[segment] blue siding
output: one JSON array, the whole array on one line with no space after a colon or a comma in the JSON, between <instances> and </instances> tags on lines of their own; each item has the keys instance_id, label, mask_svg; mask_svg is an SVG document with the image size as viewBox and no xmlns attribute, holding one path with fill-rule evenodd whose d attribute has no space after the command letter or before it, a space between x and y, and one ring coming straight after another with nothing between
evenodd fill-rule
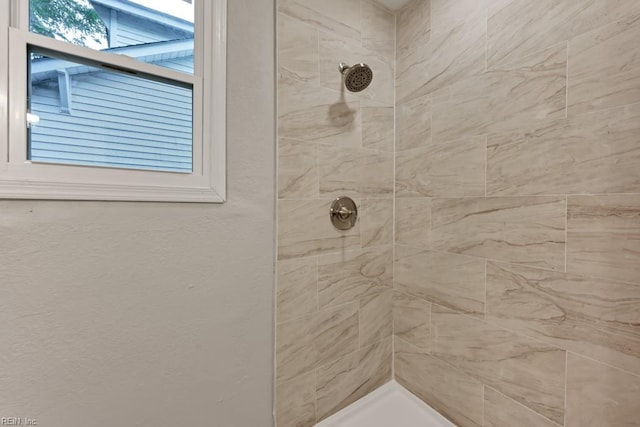
<instances>
[{"instance_id":1,"label":"blue siding","mask_svg":"<svg viewBox=\"0 0 640 427\"><path fill-rule=\"evenodd\" d=\"M31 130L31 159L38 161L185 172L192 171L192 95L190 90L117 73L98 70L71 76L71 113L61 113L57 81L51 80L39 83L32 88L31 111L40 117L40 122ZM157 64L181 70L190 70L193 57L185 57Z\"/></svg>"}]
</instances>

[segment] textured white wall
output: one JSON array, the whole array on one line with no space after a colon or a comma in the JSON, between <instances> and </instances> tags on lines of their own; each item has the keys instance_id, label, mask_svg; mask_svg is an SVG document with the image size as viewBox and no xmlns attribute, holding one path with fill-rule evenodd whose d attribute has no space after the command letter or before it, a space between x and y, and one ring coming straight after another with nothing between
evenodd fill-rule
<instances>
[{"instance_id":1,"label":"textured white wall","mask_svg":"<svg viewBox=\"0 0 640 427\"><path fill-rule=\"evenodd\" d=\"M0 417L36 417L39 427L186 426L253 427L272 426L272 332L274 221L274 6L272 0L230 0L229 5L229 94L228 145L229 201L226 205L4 201L0 205Z\"/></svg>"}]
</instances>

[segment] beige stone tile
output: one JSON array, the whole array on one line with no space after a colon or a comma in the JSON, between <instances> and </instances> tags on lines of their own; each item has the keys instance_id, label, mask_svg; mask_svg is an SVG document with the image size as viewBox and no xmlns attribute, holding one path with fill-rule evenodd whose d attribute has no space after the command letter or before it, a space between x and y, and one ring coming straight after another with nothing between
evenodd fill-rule
<instances>
[{"instance_id":1,"label":"beige stone tile","mask_svg":"<svg viewBox=\"0 0 640 427\"><path fill-rule=\"evenodd\" d=\"M363 158L367 153L361 149L347 149L332 147L320 146L319 153L319 172L320 194L324 197L338 197L342 196L357 197L362 195L362 184Z\"/></svg>"},{"instance_id":2,"label":"beige stone tile","mask_svg":"<svg viewBox=\"0 0 640 427\"><path fill-rule=\"evenodd\" d=\"M395 369L396 380L436 410L460 427L482 427L483 397L483 385L479 382L442 361L428 355L421 350L407 343L400 338L395 337L394 345Z\"/></svg>"},{"instance_id":3,"label":"beige stone tile","mask_svg":"<svg viewBox=\"0 0 640 427\"><path fill-rule=\"evenodd\" d=\"M393 153L362 149L344 149L321 146L319 152L319 172L320 192L321 196L337 197L342 196L380 198L393 198Z\"/></svg>"},{"instance_id":4,"label":"beige stone tile","mask_svg":"<svg viewBox=\"0 0 640 427\"><path fill-rule=\"evenodd\" d=\"M640 161L640 104L632 105L561 120L540 122L522 126L519 130L509 133L489 135L488 141L487 190L489 195L512 195L625 192L640 192L640 176L637 172Z\"/></svg>"},{"instance_id":5,"label":"beige stone tile","mask_svg":"<svg viewBox=\"0 0 640 427\"><path fill-rule=\"evenodd\" d=\"M361 246L364 248L374 246L389 245L393 245L393 199L363 199L360 216L361 220Z\"/></svg>"},{"instance_id":6,"label":"beige stone tile","mask_svg":"<svg viewBox=\"0 0 640 427\"><path fill-rule=\"evenodd\" d=\"M526 338L439 306L433 305L431 315L432 335L431 350L432 354L454 365L466 373L559 424L563 424L564 403L565 351Z\"/></svg>"},{"instance_id":7,"label":"beige stone tile","mask_svg":"<svg viewBox=\"0 0 640 427\"><path fill-rule=\"evenodd\" d=\"M341 231L334 228L329 219L329 211L332 199L322 199L318 200L279 200L278 205L278 260L302 257L332 252L342 251L360 246L360 227L358 222L351 230Z\"/></svg>"},{"instance_id":8,"label":"beige stone tile","mask_svg":"<svg viewBox=\"0 0 640 427\"><path fill-rule=\"evenodd\" d=\"M394 335L422 350L428 352L430 348L430 317L431 303L413 296L395 290L393 296L393 323Z\"/></svg>"},{"instance_id":9,"label":"beige stone tile","mask_svg":"<svg viewBox=\"0 0 640 427\"><path fill-rule=\"evenodd\" d=\"M521 427L558 427L558 425L545 418L528 408L492 389L485 386L484 393L484 427L510 427L514 426Z\"/></svg>"},{"instance_id":10,"label":"beige stone tile","mask_svg":"<svg viewBox=\"0 0 640 427\"><path fill-rule=\"evenodd\" d=\"M360 147L362 142L362 135L360 111L360 102L348 94L342 94L310 83L288 78L278 80L278 131L281 138L307 142L321 142L325 144L340 147Z\"/></svg>"},{"instance_id":11,"label":"beige stone tile","mask_svg":"<svg viewBox=\"0 0 640 427\"><path fill-rule=\"evenodd\" d=\"M372 51L380 52L391 61L395 61L395 14L384 7L374 0L362 0L362 41L363 47Z\"/></svg>"},{"instance_id":12,"label":"beige stone tile","mask_svg":"<svg viewBox=\"0 0 640 427\"><path fill-rule=\"evenodd\" d=\"M387 151L394 151L394 107L379 107L367 106L362 108L362 144L363 148Z\"/></svg>"},{"instance_id":13,"label":"beige stone tile","mask_svg":"<svg viewBox=\"0 0 640 427\"><path fill-rule=\"evenodd\" d=\"M319 37L318 30L297 20L282 14L278 14L278 33L277 37L279 73L282 78L293 78L304 81L318 83L319 81L319 48L318 50Z\"/></svg>"},{"instance_id":14,"label":"beige stone tile","mask_svg":"<svg viewBox=\"0 0 640 427\"><path fill-rule=\"evenodd\" d=\"M432 97L432 138L436 141L456 140L485 134L495 131L513 130L537 120L565 118L567 81L566 74L566 44L561 44L521 59L516 62L504 64L489 72L458 81L445 88L434 93Z\"/></svg>"},{"instance_id":15,"label":"beige stone tile","mask_svg":"<svg viewBox=\"0 0 640 427\"><path fill-rule=\"evenodd\" d=\"M414 50L429 43L431 30L431 0L410 0L403 8L396 13L396 51L397 59L413 56Z\"/></svg>"},{"instance_id":16,"label":"beige stone tile","mask_svg":"<svg viewBox=\"0 0 640 427\"><path fill-rule=\"evenodd\" d=\"M382 52L367 49L363 47L360 42L331 33L320 31L319 59L320 81L323 86L339 93L346 92L341 74L338 68L341 62L351 65L358 63L365 63L370 66L373 72L373 79L370 85L366 90L350 94L355 97L366 100L374 100L385 106L394 106L394 62L392 58L386 58Z\"/></svg>"},{"instance_id":17,"label":"beige stone tile","mask_svg":"<svg viewBox=\"0 0 640 427\"><path fill-rule=\"evenodd\" d=\"M640 373L640 285L586 277L519 266L489 262L487 273L487 320L506 328L548 343L633 372Z\"/></svg>"},{"instance_id":18,"label":"beige stone tile","mask_svg":"<svg viewBox=\"0 0 640 427\"><path fill-rule=\"evenodd\" d=\"M301 143L281 139L279 144L278 157L278 198L317 198L319 194L318 161L318 148L316 144Z\"/></svg>"},{"instance_id":19,"label":"beige stone tile","mask_svg":"<svg viewBox=\"0 0 640 427\"><path fill-rule=\"evenodd\" d=\"M558 270L564 269L566 201L564 197L550 197L537 196L533 197L432 199L432 228L431 233L433 249L486 258L507 261Z\"/></svg>"},{"instance_id":20,"label":"beige stone tile","mask_svg":"<svg viewBox=\"0 0 640 427\"><path fill-rule=\"evenodd\" d=\"M640 101L640 45L637 41L640 37L640 11L627 16L621 20L575 38L569 42L569 75L570 89L568 95L568 112L570 116L582 113L634 103Z\"/></svg>"},{"instance_id":21,"label":"beige stone tile","mask_svg":"<svg viewBox=\"0 0 640 427\"><path fill-rule=\"evenodd\" d=\"M635 1L623 0L538 0L534 2L527 0L489 0L487 45L488 53L488 64L490 69L497 64L530 54L572 38L580 34L626 16L629 12L640 7Z\"/></svg>"},{"instance_id":22,"label":"beige stone tile","mask_svg":"<svg viewBox=\"0 0 640 427\"><path fill-rule=\"evenodd\" d=\"M485 71L486 63L485 53L486 35L486 14L487 0L431 0L431 12L432 16L430 42L431 48L431 55L429 69L429 79L424 87L427 93L437 90L449 84ZM416 91L421 94L421 87Z\"/></svg>"},{"instance_id":23,"label":"beige stone tile","mask_svg":"<svg viewBox=\"0 0 640 427\"><path fill-rule=\"evenodd\" d=\"M394 154L391 152L387 152L368 150L363 150L362 157L361 182L360 189L362 197L379 198L392 198L394 190Z\"/></svg>"},{"instance_id":24,"label":"beige stone tile","mask_svg":"<svg viewBox=\"0 0 640 427\"><path fill-rule=\"evenodd\" d=\"M318 421L326 418L368 394L391 380L392 351L391 338L378 343L361 349L318 369L317 374L317 395Z\"/></svg>"},{"instance_id":25,"label":"beige stone tile","mask_svg":"<svg viewBox=\"0 0 640 427\"><path fill-rule=\"evenodd\" d=\"M485 68L486 0L433 0L429 1L417 2L402 11L398 18L398 29L405 21L408 29L398 35L397 73L397 100L407 100L426 95L462 79L482 73ZM428 6L430 11L425 11ZM430 18L430 24L426 22Z\"/></svg>"},{"instance_id":26,"label":"beige stone tile","mask_svg":"<svg viewBox=\"0 0 640 427\"><path fill-rule=\"evenodd\" d=\"M379 288L383 287L391 288L393 279L393 260L392 249L391 246L349 251L328 255L320 256L318 260L318 283L319 303L321 308L333 305L338 305L376 295Z\"/></svg>"},{"instance_id":27,"label":"beige stone tile","mask_svg":"<svg viewBox=\"0 0 640 427\"><path fill-rule=\"evenodd\" d=\"M413 88L424 86L429 78L428 71L431 48L429 44L431 31L431 0L412 0L397 13L396 23L397 27L396 44L396 94L397 100L414 97Z\"/></svg>"},{"instance_id":28,"label":"beige stone tile","mask_svg":"<svg viewBox=\"0 0 640 427\"><path fill-rule=\"evenodd\" d=\"M485 192L485 175L486 141L485 137L478 137L467 140L438 142L431 142L423 148L396 153L396 197L439 196L455 197L470 196L483 196Z\"/></svg>"},{"instance_id":29,"label":"beige stone tile","mask_svg":"<svg viewBox=\"0 0 640 427\"><path fill-rule=\"evenodd\" d=\"M282 13L298 19L311 26L358 40L361 38L361 28L362 18L360 0L278 0L278 10Z\"/></svg>"},{"instance_id":30,"label":"beige stone tile","mask_svg":"<svg viewBox=\"0 0 640 427\"><path fill-rule=\"evenodd\" d=\"M358 303L353 303L323 310L314 314L276 325L276 359L277 381L280 382L289 380L335 360L358 349Z\"/></svg>"},{"instance_id":31,"label":"beige stone tile","mask_svg":"<svg viewBox=\"0 0 640 427\"><path fill-rule=\"evenodd\" d=\"M373 296L366 297L360 300L359 338L361 348L378 342L389 337L393 334L393 290L390 288L384 288L380 287Z\"/></svg>"},{"instance_id":32,"label":"beige stone tile","mask_svg":"<svg viewBox=\"0 0 640 427\"><path fill-rule=\"evenodd\" d=\"M452 254L443 253L406 247L398 246L395 251L394 282L394 289L478 317L482 317L484 313L485 287L485 264L484 260Z\"/></svg>"},{"instance_id":33,"label":"beige stone tile","mask_svg":"<svg viewBox=\"0 0 640 427\"><path fill-rule=\"evenodd\" d=\"M315 370L309 373L301 375L287 382L278 383L276 387L276 422L278 427L311 427L315 425L316 421L316 379Z\"/></svg>"},{"instance_id":34,"label":"beige stone tile","mask_svg":"<svg viewBox=\"0 0 640 427\"><path fill-rule=\"evenodd\" d=\"M431 198L397 198L395 201L395 244L411 246L419 248L430 248L431 206Z\"/></svg>"},{"instance_id":35,"label":"beige stone tile","mask_svg":"<svg viewBox=\"0 0 640 427\"><path fill-rule=\"evenodd\" d=\"M277 262L277 322L279 323L294 318L299 317L313 313L318 310L318 299L317 258L310 258L294 259Z\"/></svg>"},{"instance_id":36,"label":"beige stone tile","mask_svg":"<svg viewBox=\"0 0 640 427\"><path fill-rule=\"evenodd\" d=\"M609 196L577 196L568 198L568 214L567 271L587 276L608 278L640 284L640 195L611 195Z\"/></svg>"},{"instance_id":37,"label":"beige stone tile","mask_svg":"<svg viewBox=\"0 0 640 427\"><path fill-rule=\"evenodd\" d=\"M567 402L566 427L636 426L639 422L638 409L638 402L640 402L640 377L635 376L608 366L568 353L567 380Z\"/></svg>"},{"instance_id":38,"label":"beige stone tile","mask_svg":"<svg viewBox=\"0 0 640 427\"><path fill-rule=\"evenodd\" d=\"M429 94L421 97L399 103L397 107L397 134L396 151L402 151L425 147L429 145L431 141L431 99Z\"/></svg>"}]
</instances>

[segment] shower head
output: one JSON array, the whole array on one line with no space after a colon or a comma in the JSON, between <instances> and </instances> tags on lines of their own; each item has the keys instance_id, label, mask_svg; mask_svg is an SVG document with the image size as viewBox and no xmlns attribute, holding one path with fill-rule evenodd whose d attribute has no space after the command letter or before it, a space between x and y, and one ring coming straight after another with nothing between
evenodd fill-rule
<instances>
[{"instance_id":1,"label":"shower head","mask_svg":"<svg viewBox=\"0 0 640 427\"><path fill-rule=\"evenodd\" d=\"M368 87L372 81L373 77L373 73L371 69L368 65L362 63L351 66L341 63L339 69L344 77L344 84L347 89L352 92L358 92L362 91Z\"/></svg>"}]
</instances>

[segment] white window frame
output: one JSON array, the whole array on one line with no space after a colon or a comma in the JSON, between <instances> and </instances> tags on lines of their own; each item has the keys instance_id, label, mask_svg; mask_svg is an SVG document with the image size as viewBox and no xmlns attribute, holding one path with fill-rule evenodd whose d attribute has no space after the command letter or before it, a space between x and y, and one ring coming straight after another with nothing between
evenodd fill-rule
<instances>
[{"instance_id":1,"label":"white window frame","mask_svg":"<svg viewBox=\"0 0 640 427\"><path fill-rule=\"evenodd\" d=\"M194 74L190 75L123 56L91 49L28 32L29 0L1 0L0 5L0 130L0 199L37 199L155 201L223 203L226 199L226 0L197 0L195 17ZM123 69L193 85L193 172L189 174L182 173L33 162L27 160L27 45L69 56L94 61Z\"/></svg>"}]
</instances>

